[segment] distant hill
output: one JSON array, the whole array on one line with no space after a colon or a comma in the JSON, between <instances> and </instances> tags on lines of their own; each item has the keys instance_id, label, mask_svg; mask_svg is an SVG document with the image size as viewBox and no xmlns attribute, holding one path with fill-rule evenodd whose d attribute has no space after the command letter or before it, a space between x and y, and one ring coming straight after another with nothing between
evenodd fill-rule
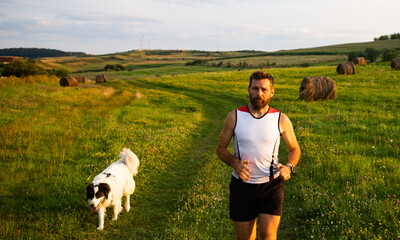
<instances>
[{"instance_id":1,"label":"distant hill","mask_svg":"<svg viewBox=\"0 0 400 240\"><path fill-rule=\"evenodd\" d=\"M66 52L59 50L52 49L38 48L8 48L4 49L0 49L0 56L12 56L25 57L35 59L45 57L54 57L73 56L86 56L87 54L83 52Z\"/></svg>"},{"instance_id":2,"label":"distant hill","mask_svg":"<svg viewBox=\"0 0 400 240\"><path fill-rule=\"evenodd\" d=\"M376 41L356 43L338 44L318 47L308 48L304 48L289 50L284 50L273 52L273 54L281 55L288 54L298 55L302 54L347 54L352 51L363 51L367 48L375 48L379 50L388 49L393 49L400 50L400 39L394 39L392 40Z\"/></svg>"}]
</instances>

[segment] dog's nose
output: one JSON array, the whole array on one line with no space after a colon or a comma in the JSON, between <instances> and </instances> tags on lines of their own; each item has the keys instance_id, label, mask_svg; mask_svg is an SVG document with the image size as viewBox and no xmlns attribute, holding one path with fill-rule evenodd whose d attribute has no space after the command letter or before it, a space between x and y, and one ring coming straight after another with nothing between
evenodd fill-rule
<instances>
[{"instance_id":1,"label":"dog's nose","mask_svg":"<svg viewBox=\"0 0 400 240\"><path fill-rule=\"evenodd\" d=\"M90 204L91 207L94 207L94 204Z\"/></svg>"}]
</instances>

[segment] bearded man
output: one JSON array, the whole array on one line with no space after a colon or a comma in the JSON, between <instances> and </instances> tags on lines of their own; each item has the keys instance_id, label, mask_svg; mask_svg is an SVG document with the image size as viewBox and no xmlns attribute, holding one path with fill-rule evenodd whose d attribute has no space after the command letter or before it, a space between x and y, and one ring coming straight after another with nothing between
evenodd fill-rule
<instances>
[{"instance_id":1,"label":"bearded man","mask_svg":"<svg viewBox=\"0 0 400 240\"><path fill-rule=\"evenodd\" d=\"M230 187L230 217L234 222L236 233L236 239L255 239L257 234L257 217L258 219L258 233L259 239L276 239L282 212L284 193L283 181L289 179L300 158L301 151L293 130L292 123L286 115L268 105L274 93L274 78L266 72L256 71L250 75L248 90L250 104L230 112L226 119L217 145L216 152L219 158L233 169ZM287 163L283 166L278 159L279 146L281 136L289 150ZM228 146L233 137L234 153L229 153Z\"/></svg>"}]
</instances>

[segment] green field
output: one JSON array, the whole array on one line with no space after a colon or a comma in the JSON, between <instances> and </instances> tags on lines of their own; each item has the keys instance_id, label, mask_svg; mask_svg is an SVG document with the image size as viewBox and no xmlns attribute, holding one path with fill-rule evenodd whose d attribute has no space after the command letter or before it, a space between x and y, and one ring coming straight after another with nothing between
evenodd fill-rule
<instances>
[{"instance_id":1,"label":"green field","mask_svg":"<svg viewBox=\"0 0 400 240\"><path fill-rule=\"evenodd\" d=\"M375 48L379 50L390 49L395 49L399 50L400 48L400 39L395 39L391 40L381 41L376 41L356 43L339 44L326 46L317 47L300 49L286 50L279 51L276 53L302 53L300 52L307 53L320 52L339 53L343 53L345 54L352 51L363 51L367 48Z\"/></svg>"},{"instance_id":2,"label":"green field","mask_svg":"<svg viewBox=\"0 0 400 240\"><path fill-rule=\"evenodd\" d=\"M125 52L103 55L89 55L81 57L76 56L45 58L36 61L39 65L47 69L58 69L63 68L69 70L72 75L84 75L93 80L97 74L104 73L112 79L124 79L150 77L154 77L157 75L166 75L188 73L198 73L208 71L236 71L239 69L248 69L252 68L305 66L336 65L341 62L347 61L347 54L352 51L365 51L366 48L375 48L380 51L387 49L400 49L400 39L392 40L357 43L342 44L303 49L283 50L274 52L252 51L201 51L179 50L146 50L142 51L136 50ZM108 72L103 69L108 64L122 64L130 71L120 72ZM206 61L199 66L186 66L186 64L196 60Z\"/></svg>"},{"instance_id":3,"label":"green field","mask_svg":"<svg viewBox=\"0 0 400 240\"><path fill-rule=\"evenodd\" d=\"M172 76L173 71L166 69L162 77L153 77L157 71L149 72L147 78L121 73L113 75L113 80L101 85L86 83L73 88L61 88L55 78L1 79L0 98L0 158L1 162L0 185L0 239L234 239L234 230L228 214L228 186L232 170L216 158L215 147L224 119L230 111L248 103L247 90L248 77L253 70L200 73L204 68L180 70L179 74ZM400 71L392 71L388 63L356 66L356 75L336 75L335 66L326 66L303 68L274 68L267 71L274 76L276 92L270 105L291 117L302 151L302 156L296 173L285 185L284 213L278 235L278 239L400 239L400 119ZM91 213L85 198L85 187L95 176L116 159L122 147L128 147L137 154L141 162L138 176L134 178L138 186L131 200L131 212L121 214L118 221L112 222L110 208L105 221L105 231L97 231L97 214ZM337 83L337 98L332 101L319 101L307 103L298 99L300 83L305 76L329 76ZM280 152L281 161L286 162L287 151L283 145Z\"/></svg>"}]
</instances>

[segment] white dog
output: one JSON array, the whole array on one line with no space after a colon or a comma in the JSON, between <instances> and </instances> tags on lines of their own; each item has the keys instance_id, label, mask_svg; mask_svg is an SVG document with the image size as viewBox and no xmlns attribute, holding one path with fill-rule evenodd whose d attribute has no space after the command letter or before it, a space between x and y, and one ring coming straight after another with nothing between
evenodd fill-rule
<instances>
[{"instance_id":1,"label":"white dog","mask_svg":"<svg viewBox=\"0 0 400 240\"><path fill-rule=\"evenodd\" d=\"M132 177L137 175L139 164L139 160L135 154L131 150L124 148L122 152L119 155L119 160L113 163L101 173L95 177L91 184L88 185L86 189L87 198L89 201L92 208L92 212L98 210L99 224L98 229L103 231L104 225L104 220L106 208L110 206L114 207L112 220L117 220L118 216L122 209L121 205L122 197L126 196L125 207L127 213L130 209L130 195L135 191L135 182Z\"/></svg>"}]
</instances>

